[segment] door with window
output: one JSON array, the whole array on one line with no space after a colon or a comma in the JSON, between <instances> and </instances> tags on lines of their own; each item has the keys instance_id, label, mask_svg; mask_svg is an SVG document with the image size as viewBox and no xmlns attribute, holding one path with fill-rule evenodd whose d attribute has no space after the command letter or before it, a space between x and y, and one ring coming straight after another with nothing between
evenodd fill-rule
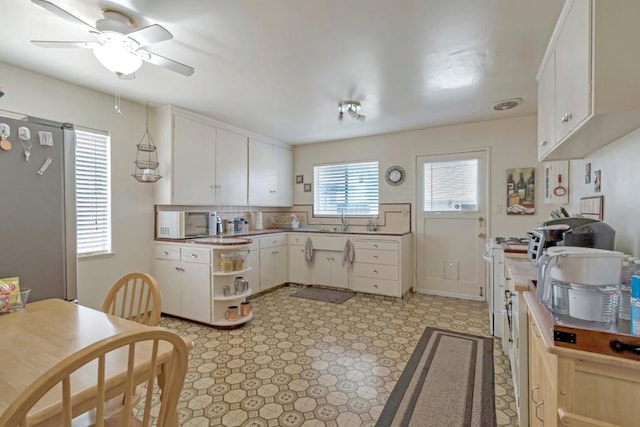
<instances>
[{"instance_id":1,"label":"door with window","mask_svg":"<svg viewBox=\"0 0 640 427\"><path fill-rule=\"evenodd\" d=\"M417 215L416 219L417 245L417 276L416 287L418 292L471 299L484 300L485 288L485 264L482 258L486 237L486 210L488 197L487 184L487 150L441 155L417 156Z\"/></svg>"}]
</instances>

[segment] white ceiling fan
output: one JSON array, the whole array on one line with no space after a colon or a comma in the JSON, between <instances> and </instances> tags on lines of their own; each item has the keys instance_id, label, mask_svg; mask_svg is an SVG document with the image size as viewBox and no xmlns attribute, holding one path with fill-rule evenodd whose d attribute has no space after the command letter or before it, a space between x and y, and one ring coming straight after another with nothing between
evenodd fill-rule
<instances>
[{"instance_id":1,"label":"white ceiling fan","mask_svg":"<svg viewBox=\"0 0 640 427\"><path fill-rule=\"evenodd\" d=\"M32 0L32 2L57 16L75 24L84 27L97 41L48 41L32 40L32 43L38 46L48 48L83 48L92 49L95 56L102 65L122 78L134 78L134 72L139 69L143 61L163 67L186 76L194 74L194 68L146 50L145 47L153 44L172 39L173 35L161 25L155 24L139 29L133 28L133 20L120 12L109 10L103 12L104 18L97 21L94 27L52 3L45 0Z\"/></svg>"}]
</instances>

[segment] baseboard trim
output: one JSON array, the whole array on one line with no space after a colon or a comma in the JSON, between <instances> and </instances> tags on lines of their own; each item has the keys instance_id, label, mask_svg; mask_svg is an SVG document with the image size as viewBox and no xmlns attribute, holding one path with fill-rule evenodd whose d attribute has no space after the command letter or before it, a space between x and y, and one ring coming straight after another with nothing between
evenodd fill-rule
<instances>
[{"instance_id":1,"label":"baseboard trim","mask_svg":"<svg viewBox=\"0 0 640 427\"><path fill-rule=\"evenodd\" d=\"M440 296L453 298L469 300L478 301L482 301L482 302L486 301L484 296L475 296L460 294L438 291L416 289L415 292L419 294L430 295Z\"/></svg>"}]
</instances>

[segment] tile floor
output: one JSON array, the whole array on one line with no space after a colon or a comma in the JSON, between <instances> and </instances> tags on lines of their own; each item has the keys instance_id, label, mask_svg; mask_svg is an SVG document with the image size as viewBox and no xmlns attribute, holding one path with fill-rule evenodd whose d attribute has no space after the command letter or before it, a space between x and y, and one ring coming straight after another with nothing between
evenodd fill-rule
<instances>
[{"instance_id":1,"label":"tile floor","mask_svg":"<svg viewBox=\"0 0 640 427\"><path fill-rule=\"evenodd\" d=\"M486 303L415 294L404 302L395 299L358 294L343 304L324 303L289 296L299 288L293 285L253 298L254 320L240 329L224 331L170 317L163 317L161 325L193 338L195 345L191 352L189 367L179 405L180 425L185 426L306 426L373 426L425 327L430 326L484 335L488 333ZM508 363L497 340L494 346L496 403L498 425L518 425Z\"/></svg>"}]
</instances>

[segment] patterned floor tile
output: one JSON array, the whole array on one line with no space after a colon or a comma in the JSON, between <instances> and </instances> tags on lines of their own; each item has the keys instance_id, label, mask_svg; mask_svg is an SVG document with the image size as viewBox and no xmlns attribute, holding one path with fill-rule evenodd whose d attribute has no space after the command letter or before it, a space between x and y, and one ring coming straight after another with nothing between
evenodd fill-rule
<instances>
[{"instance_id":1,"label":"patterned floor tile","mask_svg":"<svg viewBox=\"0 0 640 427\"><path fill-rule=\"evenodd\" d=\"M488 333L486 303L423 295L415 295L403 300L359 294L340 305L290 297L299 287L291 286L251 298L255 318L243 327L232 331L221 330L171 317L162 317L161 325L193 339L194 347L190 354L189 368L179 406L180 424L184 426L238 426L255 427L284 426L288 427L373 426L424 330L428 326L483 335ZM494 341L494 358L497 419L499 426L517 426L516 407L508 360L501 351L500 341Z\"/></svg>"}]
</instances>

